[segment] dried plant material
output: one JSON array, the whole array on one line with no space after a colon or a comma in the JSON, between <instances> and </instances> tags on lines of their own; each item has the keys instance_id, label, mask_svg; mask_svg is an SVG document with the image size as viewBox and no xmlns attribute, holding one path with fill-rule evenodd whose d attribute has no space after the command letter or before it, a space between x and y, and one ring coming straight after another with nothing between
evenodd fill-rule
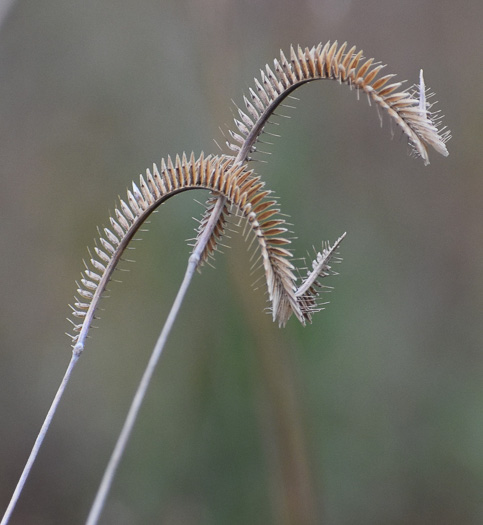
<instances>
[{"instance_id":1,"label":"dried plant material","mask_svg":"<svg viewBox=\"0 0 483 525\"><path fill-rule=\"evenodd\" d=\"M276 216L280 210L258 177L245 167L264 128L277 107L298 87L313 80L332 79L363 92L401 127L415 151L428 164L427 145L444 155L448 154L445 143L450 137L449 131L439 127L441 122L428 103L422 69L418 85L412 90L400 90L402 82L393 82L393 74L379 75L384 66L371 59L363 59L362 51L357 51L354 46L347 50L347 44L328 43L310 48L290 47L289 59L281 51L280 60L274 60L274 70L267 65L261 72L260 80L255 79L255 89L249 89L250 99L244 98L245 112L238 108L239 119L234 119L238 132L229 131L232 141L228 143L229 148L237 153L235 157L223 156L194 159L194 155L162 161L161 170L156 167L128 191L126 200L120 200L113 217L109 218L110 228L104 228L78 285L78 297L72 307L74 317L82 322L73 321L74 328L73 343L81 347L92 321L99 301L126 247L147 217L166 199L182 191L199 188L210 190L213 194L199 226L193 256L199 265L212 255L224 233L230 206L235 206L247 220L258 241L274 320L284 325L293 312L302 323L311 320L311 315L318 310L317 297L321 289L320 278L334 273L329 264L343 237L331 247L327 245L313 263L313 267L302 284L297 288L293 265L290 261L292 254L287 248L285 220Z\"/></svg>"},{"instance_id":2,"label":"dried plant material","mask_svg":"<svg viewBox=\"0 0 483 525\"><path fill-rule=\"evenodd\" d=\"M324 287L328 292L328 287L326 287L320 282L321 278L333 275L337 275L337 272L333 270L331 264L342 262L337 252L342 240L346 237L346 232L331 246L326 242L323 246L322 251L317 253L315 258L312 263L312 270L307 272L307 276L300 287L296 290L296 295L302 314L308 321L311 321L312 314L319 311L323 308L317 302L317 298Z\"/></svg>"},{"instance_id":3,"label":"dried plant material","mask_svg":"<svg viewBox=\"0 0 483 525\"><path fill-rule=\"evenodd\" d=\"M238 132L228 131L231 138L227 143L228 148L236 153L235 163L244 163L251 160L251 156L256 150L256 143L275 111L294 90L311 81L328 79L337 81L366 94L370 103L374 102L377 108L384 110L406 135L414 153L422 158L425 165L429 164L427 147L431 146L440 154L447 156L448 152L445 143L450 139L450 131L441 126L441 118L438 112L430 111L433 105L427 104L426 89L421 69L419 86L401 91L402 82L393 82L394 74L379 75L385 66L377 62L372 58L364 59L362 51L353 46L349 50L346 42L341 45L329 41L324 45L320 44L311 48L290 47L289 59L281 50L280 59L274 59L274 69L267 65L261 70L260 79L255 78L255 89L249 88L249 97L244 97L245 110L236 107L239 118L233 119ZM201 222L204 227L207 223L214 224L212 236L202 227L198 232L198 242L195 249L209 237L207 245L211 251L221 237L226 218L227 210L223 203L223 197L219 197L218 207L215 211L215 201L211 201Z\"/></svg>"},{"instance_id":4,"label":"dried plant material","mask_svg":"<svg viewBox=\"0 0 483 525\"><path fill-rule=\"evenodd\" d=\"M244 97L245 111L237 108L240 120L234 119L238 132L229 131L232 141L226 144L237 156L186 156L164 159L159 170L156 165L128 189L126 200L120 199L106 227L99 231L99 237L77 285L77 296L72 307L73 353L65 374L41 428L2 521L7 523L19 498L74 368L81 354L101 298L128 245L149 216L168 198L187 190L204 189L213 193L200 224L184 278L156 343L103 478L87 521L89 525L97 523L111 485L154 371L196 269L212 255L225 231L227 218L232 208L246 220L250 231L256 240L264 273L273 319L283 326L293 313L302 324L311 321L313 313L320 310L319 293L328 288L321 284L321 278L336 274L331 265L340 261L337 251L345 233L331 246L325 243L299 286L295 274L299 273L293 264L287 226L276 200L260 179L247 165L256 143L276 108L298 87L313 80L332 79L361 91L401 127L415 151L428 164L427 146L431 146L442 155L448 155L445 143L450 137L449 131L441 128L438 113L433 112L421 70L418 84L411 90L400 90L401 82L389 83L394 75L378 76L383 67L372 59L363 60L362 52L353 47L346 52L347 44L328 43L311 48L291 47L289 60L281 53L280 61L274 60L274 71L267 65L259 80L255 78L255 89L249 89L250 100Z\"/></svg>"},{"instance_id":5,"label":"dried plant material","mask_svg":"<svg viewBox=\"0 0 483 525\"><path fill-rule=\"evenodd\" d=\"M229 131L232 141L227 143L229 148L236 152L236 157L223 156L194 159L193 154L189 160L184 156L162 162L160 171L155 165L152 174L148 169L146 178L140 177L139 188L134 182L126 200L120 200L113 217L109 218L110 228L105 228L78 285L78 297L72 307L74 317L83 321L74 323L73 344L82 346L99 301L113 272L129 242L152 211L174 194L191 189L204 188L213 193L199 226L193 255L200 264L212 255L225 231L230 206L235 206L248 221L258 240L274 320L284 325L293 312L302 323L311 320L311 315L318 310L317 297L321 289L320 278L334 273L328 263L338 260L334 256L343 236L331 247L327 245L313 263L313 268L298 288L291 260L292 254L287 248L285 220L276 216L280 210L258 177L245 167L255 149L255 145L276 108L298 87L313 80L332 79L365 93L376 106L383 109L400 126L417 154L428 164L427 145L444 155L448 154L445 143L450 137L449 131L440 127L440 120L427 101L427 93L422 70L418 85L412 90L400 90L402 82L393 82L393 74L379 75L384 66L371 59L363 59L362 51L357 51L354 46L347 50L347 44L328 43L310 48L290 47L289 59L281 51L280 60L274 60L274 70L267 65L255 83L255 89L249 89L249 98L244 97L245 111L237 108L239 117L234 120L238 132Z\"/></svg>"},{"instance_id":6,"label":"dried plant material","mask_svg":"<svg viewBox=\"0 0 483 525\"><path fill-rule=\"evenodd\" d=\"M315 284L311 284L302 301L297 297L296 277L293 272L294 267L290 260L292 254L287 248L291 241L284 236L287 230L284 219L279 216L279 207L258 176L244 166L234 165L232 157L201 157L195 160L193 153L190 158L177 156L174 162L169 157L167 162L162 161L160 170L154 165L153 171L147 170L146 177L140 176L139 185L132 183L132 189L127 191L127 200L120 199L113 216L109 218L111 228L104 227L91 255L78 283L77 294L72 309L72 314L76 321L71 321L74 333L71 337L75 348L81 352L100 300L113 273L129 243L152 212L169 198L183 191L198 189L205 189L224 197L247 221L257 240L261 255L273 318L283 325L293 312L303 324L313 310L308 307L307 294L315 295ZM208 244L203 257L208 257L216 248L216 241ZM223 226L213 232L213 238L219 238L223 232ZM326 266L316 270L317 276L323 276ZM316 281L316 277L310 276L311 281ZM206 226L202 221L200 228Z\"/></svg>"},{"instance_id":7,"label":"dried plant material","mask_svg":"<svg viewBox=\"0 0 483 525\"><path fill-rule=\"evenodd\" d=\"M418 88L419 102L418 106L422 117L425 118L427 117L427 111L426 90L425 82L424 81L423 71L421 68L420 73L420 79ZM447 151L446 154L447 156Z\"/></svg>"},{"instance_id":8,"label":"dried plant material","mask_svg":"<svg viewBox=\"0 0 483 525\"><path fill-rule=\"evenodd\" d=\"M347 42L340 45L329 41L324 45L320 44L311 48L291 47L288 59L281 51L280 60L275 59L273 71L267 64L261 71L260 80L255 79L255 90L249 89L250 100L244 96L245 111L237 108L241 120L233 119L239 133L230 132L233 141L227 143L229 148L237 153L237 161L243 162L249 159L257 141L270 117L287 96L303 84L316 80L327 79L335 80L365 93L371 101L384 110L402 129L415 151L423 160L425 164L429 164L427 146L431 146L442 155L449 155L445 143L450 137L449 131L441 127L438 116L428 111L420 112L421 102L425 104L425 88L421 73L422 90L418 91L421 98L410 89L401 90L402 82L393 82L394 73L379 76L385 65L375 62L373 58L364 59L361 51L354 46L347 50Z\"/></svg>"}]
</instances>

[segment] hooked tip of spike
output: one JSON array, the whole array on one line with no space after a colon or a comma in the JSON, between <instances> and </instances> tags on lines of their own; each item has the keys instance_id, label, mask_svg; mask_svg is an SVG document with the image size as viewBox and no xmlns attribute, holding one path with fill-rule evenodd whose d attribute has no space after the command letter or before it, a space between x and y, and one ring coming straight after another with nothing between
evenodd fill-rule
<instances>
[{"instance_id":1,"label":"hooked tip of spike","mask_svg":"<svg viewBox=\"0 0 483 525\"><path fill-rule=\"evenodd\" d=\"M422 116L426 117L427 113L426 90L423 73L423 69L420 69L419 82L419 108L422 114Z\"/></svg>"}]
</instances>

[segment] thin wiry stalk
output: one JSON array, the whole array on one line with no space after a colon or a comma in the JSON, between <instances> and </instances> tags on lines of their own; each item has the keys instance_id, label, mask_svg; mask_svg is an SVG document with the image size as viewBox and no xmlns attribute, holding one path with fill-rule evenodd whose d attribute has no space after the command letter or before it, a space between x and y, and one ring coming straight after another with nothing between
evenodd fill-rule
<instances>
[{"instance_id":1,"label":"thin wiry stalk","mask_svg":"<svg viewBox=\"0 0 483 525\"><path fill-rule=\"evenodd\" d=\"M78 352L73 352L72 356L61 383L43 423L30 454L4 515L0 525L7 525L20 496L41 447L44 439L47 433L54 415L58 407L73 370L80 356Z\"/></svg>"},{"instance_id":2,"label":"thin wiry stalk","mask_svg":"<svg viewBox=\"0 0 483 525\"><path fill-rule=\"evenodd\" d=\"M154 372L181 306L187 290L190 284L199 262L195 257L191 256L189 260L186 272L179 290L152 353L149 361L137 390L120 434L104 474L85 525L95 525L98 521L105 503L116 472L125 450L130 436L134 427L140 409Z\"/></svg>"}]
</instances>

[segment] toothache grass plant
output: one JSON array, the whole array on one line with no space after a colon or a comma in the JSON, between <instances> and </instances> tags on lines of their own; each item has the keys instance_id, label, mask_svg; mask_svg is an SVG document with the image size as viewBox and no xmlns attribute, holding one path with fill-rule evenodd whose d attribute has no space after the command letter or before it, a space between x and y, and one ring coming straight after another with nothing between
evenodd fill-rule
<instances>
[{"instance_id":1,"label":"toothache grass plant","mask_svg":"<svg viewBox=\"0 0 483 525\"><path fill-rule=\"evenodd\" d=\"M296 89L308 82L327 79L334 80L366 95L368 100L400 127L416 155L422 158L425 165L429 164L427 147L431 147L444 156L449 155L445 145L451 134L441 124L441 117L431 109L421 69L418 86L401 90L402 83L393 81L394 74L381 75L385 66L371 59L364 59L361 51L347 45L327 42L310 48L291 47L287 58L282 51L271 67L266 65L243 100L243 109L236 107L235 131L230 131L226 145L232 154L216 156L192 153L162 160L159 168L155 165L128 190L126 198L119 200L114 212L109 218L109 227L99 229L100 234L84 265L72 310L72 357L2 521L2 525L8 523L76 363L83 352L93 321L97 316L100 302L131 241L152 213L168 199L182 192L193 190L206 190L211 193L199 226L184 278L152 354L105 472L87 521L89 525L97 523L147 389L195 271L213 256L231 217L241 217L246 223L246 235L255 245L265 280L269 306L273 320L283 327L293 314L304 326L321 309L320 292L324 290L322 279L335 273L331 265L339 260L337 254L345 232L332 245L324 243L307 271L295 267L286 221L273 194L251 167L257 143L275 112Z\"/></svg>"}]
</instances>

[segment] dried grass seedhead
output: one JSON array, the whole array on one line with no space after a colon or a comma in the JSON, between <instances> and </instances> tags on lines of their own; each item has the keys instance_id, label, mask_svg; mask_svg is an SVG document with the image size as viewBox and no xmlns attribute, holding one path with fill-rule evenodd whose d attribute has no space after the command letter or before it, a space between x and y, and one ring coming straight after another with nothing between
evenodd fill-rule
<instances>
[{"instance_id":1,"label":"dried grass seedhead","mask_svg":"<svg viewBox=\"0 0 483 525\"><path fill-rule=\"evenodd\" d=\"M400 89L403 82L394 82L394 74L380 75L385 66L377 62L373 58L363 59L363 52L354 46L349 49L347 43L340 45L329 41L324 45L320 44L311 48L291 47L288 59L281 50L280 59L275 59L273 69L268 64L261 70L260 79L254 78L255 88L249 88L249 97L244 97L244 110L236 107L239 118L234 119L236 131L229 130L230 139L227 143L228 148L236 153L234 164L241 164L252 160L252 155L256 150L256 144L275 111L291 93L299 87L311 81L328 79L337 81L367 95L369 102L374 104L378 110L387 114L403 131L412 147L414 153L422 158L425 165L429 164L427 147L431 146L440 154L447 156L448 152L445 143L450 139L450 132L441 125L441 118L438 112L432 109L434 105L427 102L427 91L421 71L419 84L410 89ZM201 223L203 227L198 230L198 243L195 248L204 243L207 236L205 225L214 224L207 246L211 251L222 235L228 211L221 201L216 202L219 208L215 209L216 200L211 200Z\"/></svg>"},{"instance_id":2,"label":"dried grass seedhead","mask_svg":"<svg viewBox=\"0 0 483 525\"><path fill-rule=\"evenodd\" d=\"M377 62L373 58L365 59L362 51L353 46L349 50L347 42L340 45L329 41L324 45L320 44L311 48L291 47L288 59L281 50L280 59L275 59L273 69L267 64L261 71L260 80L255 78L255 89L249 89L249 98L244 97L245 112L237 108L240 118L234 120L238 132L229 132L232 140L227 143L229 148L237 153L237 161L242 162L250 159L250 155L255 151L255 144L271 116L284 99L300 86L311 81L325 79L335 80L365 93L369 100L388 114L404 132L415 151L423 160L425 164L429 163L427 145L432 147L443 156L449 155L445 143L450 137L450 132L440 125L440 119L437 113L430 111L430 105L421 111L421 99L425 97L426 89L421 90L407 89L401 90L402 82L394 82L394 74L380 75L385 66Z\"/></svg>"},{"instance_id":3,"label":"dried grass seedhead","mask_svg":"<svg viewBox=\"0 0 483 525\"><path fill-rule=\"evenodd\" d=\"M235 207L246 220L257 241L260 252L273 318L283 326L293 313L304 325L319 308L318 295L324 288L320 281L323 277L335 274L330 264L338 261L337 251L345 233L332 246L325 244L317 255L306 277L298 283L287 236L287 226L276 201L260 179L246 165L264 128L277 107L298 87L313 80L332 79L366 94L370 102L386 112L402 129L417 154L428 164L428 145L443 155L448 155L445 143L450 137L449 131L442 127L437 113L433 112L421 70L419 82L412 90L400 90L402 82L393 82L393 74L380 75L384 66L371 59L363 59L362 52L353 47L328 42L311 48L291 47L288 59L282 52L272 69L267 65L244 100L245 110L237 108L240 120L235 118L236 132L230 131L231 140L227 144L236 156L183 157L162 161L160 170L155 165L127 193L127 200L120 199L109 221L110 225L102 230L78 284L78 295L72 308L74 317L72 338L75 350L81 351L99 302L113 273L130 241L151 213L167 199L180 192L195 189L210 190L212 195L200 224L191 260L202 263L212 256L224 232L231 207Z\"/></svg>"},{"instance_id":4,"label":"dried grass seedhead","mask_svg":"<svg viewBox=\"0 0 483 525\"><path fill-rule=\"evenodd\" d=\"M100 235L93 250L89 250L89 259L78 283L77 296L71 308L74 319L72 339L74 347L81 351L100 301L113 274L130 242L149 216L165 201L180 192L197 189L209 190L215 195L223 197L228 205L235 207L240 215L245 218L256 239L263 263L268 293L274 319L284 324L293 312L304 323L307 317L307 308L302 308L297 295L296 277L293 272L294 267L290 259L293 255L287 248L291 241L285 237L287 228L277 203L258 176L244 165L233 164L233 157L226 156L212 157L200 156L197 160L192 153L189 159L186 155L161 162L161 170L155 164L152 171L147 169L146 176L140 176L138 184L132 182L132 189L127 191L127 200L120 199L109 221L111 227L99 229ZM216 242L207 245L204 256L209 257L216 248ZM214 231L214 238L221 237L223 228Z\"/></svg>"}]
</instances>

